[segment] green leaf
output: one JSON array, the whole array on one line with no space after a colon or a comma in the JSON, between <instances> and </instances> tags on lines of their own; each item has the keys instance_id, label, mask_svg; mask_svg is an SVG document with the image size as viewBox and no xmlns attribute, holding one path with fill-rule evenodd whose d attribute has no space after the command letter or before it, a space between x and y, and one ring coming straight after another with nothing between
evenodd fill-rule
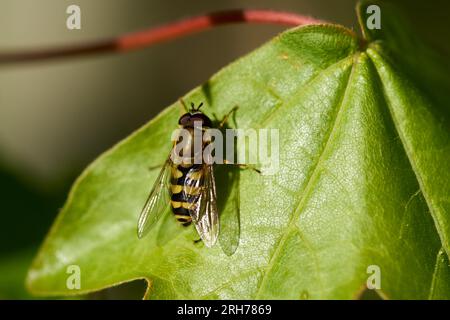
<instances>
[{"instance_id":1,"label":"green leaf","mask_svg":"<svg viewBox=\"0 0 450 320\"><path fill-rule=\"evenodd\" d=\"M384 87L385 97L390 109L392 117L422 191L435 222L445 250L450 254L450 157L450 96L448 96L450 67L437 55L415 38L409 35L415 33L410 29L398 24L402 16L392 8L386 5L398 18L387 20L382 29L377 32L365 30L372 42L367 51L377 68ZM363 17L363 12L364 3L360 3L360 18ZM404 68L404 73L400 71L398 65ZM407 26L407 21L402 23Z\"/></svg>"},{"instance_id":2,"label":"green leaf","mask_svg":"<svg viewBox=\"0 0 450 320\"><path fill-rule=\"evenodd\" d=\"M317 25L288 30L257 50L227 67L184 97L186 101L206 104L204 112L221 117L237 104L236 128L271 128L279 130L280 168L276 175L261 175L251 170L241 171L239 183L240 213L240 240L236 252L228 257L218 245L211 249L192 241L198 237L192 228L182 228L171 218L159 222L146 238L138 241L135 230L138 214L158 171L147 168L163 163L170 150L170 137L181 111L180 105L175 103L146 125L98 158L77 180L63 209L43 245L28 275L28 286L34 293L46 295L84 293L140 278L147 279L150 285L146 297L154 299L195 298L226 298L349 299L358 297L370 274L370 266L379 266L381 273L381 296L400 299L450 298L450 271L447 254L449 249L450 140L448 110L443 104L444 97L414 76L416 66L403 57L413 48L394 46L389 30L372 34L364 44L349 30L335 25ZM81 269L81 289L75 292L66 288L67 265L78 264ZM396 18L387 6L382 5L383 27ZM364 23L365 3L359 5L359 15ZM237 186L233 186L228 201L235 201ZM434 74L426 71L416 72L434 79ZM222 187L230 183L219 178L217 182Z\"/></svg>"}]
</instances>

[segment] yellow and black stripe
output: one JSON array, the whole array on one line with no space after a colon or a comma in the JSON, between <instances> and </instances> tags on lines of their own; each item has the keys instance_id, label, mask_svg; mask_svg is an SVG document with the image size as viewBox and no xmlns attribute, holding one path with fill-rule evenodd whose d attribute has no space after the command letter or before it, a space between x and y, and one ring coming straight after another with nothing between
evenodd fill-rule
<instances>
[{"instance_id":1,"label":"yellow and black stripe","mask_svg":"<svg viewBox=\"0 0 450 320\"><path fill-rule=\"evenodd\" d=\"M184 226L190 225L192 221L191 215L192 211L192 204L198 199L198 195L203 185L203 166L200 164L185 165L185 164L176 165L174 164L172 168L171 183L170 194L171 192L171 208L177 220Z\"/></svg>"}]
</instances>

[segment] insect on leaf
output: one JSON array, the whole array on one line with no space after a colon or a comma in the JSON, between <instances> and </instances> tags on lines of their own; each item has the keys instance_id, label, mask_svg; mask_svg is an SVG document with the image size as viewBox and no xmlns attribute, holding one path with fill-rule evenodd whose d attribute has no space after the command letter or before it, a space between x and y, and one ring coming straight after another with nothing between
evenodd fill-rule
<instances>
[{"instance_id":1,"label":"insect on leaf","mask_svg":"<svg viewBox=\"0 0 450 320\"><path fill-rule=\"evenodd\" d=\"M146 298L157 299L249 298L322 299L349 299L358 297L371 275L367 270L380 270L380 296L397 299L450 298L449 242L450 236L450 157L449 70L414 35L395 10L381 2L382 30L366 30L365 22L367 2L361 2L357 9L366 40L361 41L351 30L335 25L314 25L287 30L258 49L228 66L185 96L184 101L206 104L202 110L209 115L223 116L234 106L240 106L235 115L237 128L267 128L279 131L279 170L273 175L261 175L251 170L240 170L238 192L234 189L227 197L226 207L239 195L240 210L237 224L226 224L225 229L238 231L239 237L225 250L234 254L226 255L218 245L211 248L192 241L196 234L193 228L178 228L161 244L157 239L168 230L169 220L161 219L143 240L136 239L135 225L150 184L157 178L157 172L148 170L148 166L163 163L170 149L170 136L177 123L180 106L175 102L154 119L108 151L91 164L76 182L63 209L40 250L29 272L28 285L33 292L45 295L72 294L66 287L66 267L72 264L80 265L82 277L81 294L142 277L151 283ZM217 179L218 190L231 183L226 179ZM236 221L225 208L222 220Z\"/></svg>"}]
</instances>

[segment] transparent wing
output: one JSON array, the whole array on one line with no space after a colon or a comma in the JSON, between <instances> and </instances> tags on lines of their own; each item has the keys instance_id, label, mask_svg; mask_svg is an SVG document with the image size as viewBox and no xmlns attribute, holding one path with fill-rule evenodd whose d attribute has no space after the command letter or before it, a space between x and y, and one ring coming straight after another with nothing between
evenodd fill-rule
<instances>
[{"instance_id":1,"label":"transparent wing","mask_svg":"<svg viewBox=\"0 0 450 320\"><path fill-rule=\"evenodd\" d=\"M207 247L211 247L216 243L219 232L219 220L216 199L216 189L214 173L212 165L205 165L203 172L203 187L197 202L193 205L192 212L192 219L199 235Z\"/></svg>"},{"instance_id":2,"label":"transparent wing","mask_svg":"<svg viewBox=\"0 0 450 320\"><path fill-rule=\"evenodd\" d=\"M170 197L169 192L171 172L171 161L168 159L161 170L157 179L148 197L139 217L137 227L137 233L139 238L144 237L155 223L167 212L170 206Z\"/></svg>"}]
</instances>

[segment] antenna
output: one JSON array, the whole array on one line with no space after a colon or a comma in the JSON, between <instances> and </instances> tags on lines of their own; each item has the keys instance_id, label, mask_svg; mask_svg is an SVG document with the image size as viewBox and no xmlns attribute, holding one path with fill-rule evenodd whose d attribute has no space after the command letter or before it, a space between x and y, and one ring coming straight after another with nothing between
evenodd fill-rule
<instances>
[{"instance_id":1,"label":"antenna","mask_svg":"<svg viewBox=\"0 0 450 320\"><path fill-rule=\"evenodd\" d=\"M201 102L197 108L195 108L195 104L191 102L191 111L194 112L199 111L199 109L203 106L203 102Z\"/></svg>"}]
</instances>

